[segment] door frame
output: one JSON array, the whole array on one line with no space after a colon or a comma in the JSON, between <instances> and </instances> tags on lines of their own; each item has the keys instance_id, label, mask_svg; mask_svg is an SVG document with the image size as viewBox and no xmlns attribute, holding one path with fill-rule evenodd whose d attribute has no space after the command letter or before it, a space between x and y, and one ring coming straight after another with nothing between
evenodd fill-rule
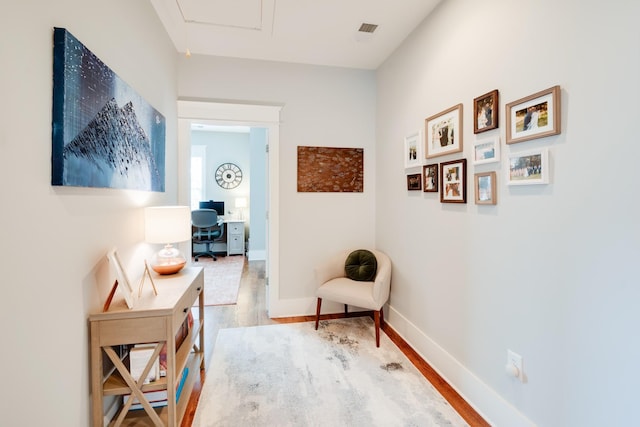
<instances>
[{"instance_id":1,"label":"door frame","mask_svg":"<svg viewBox=\"0 0 640 427\"><path fill-rule=\"evenodd\" d=\"M223 125L239 125L266 128L268 145L267 160L268 197L266 207L267 214L266 223L266 273L267 287L267 310L269 315L278 306L279 290L279 139L280 113L283 106L228 103L229 102L177 100L178 122L178 200L180 204L189 205L190 199L191 124L196 121L200 123Z\"/></svg>"}]
</instances>

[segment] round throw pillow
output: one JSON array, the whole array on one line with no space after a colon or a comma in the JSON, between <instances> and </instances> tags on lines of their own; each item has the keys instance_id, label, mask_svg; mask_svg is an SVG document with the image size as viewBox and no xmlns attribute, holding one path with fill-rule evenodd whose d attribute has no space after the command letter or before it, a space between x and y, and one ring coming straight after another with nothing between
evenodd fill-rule
<instances>
[{"instance_id":1,"label":"round throw pillow","mask_svg":"<svg viewBox=\"0 0 640 427\"><path fill-rule=\"evenodd\" d=\"M353 251L349 254L345 262L345 270L346 276L352 280L359 281L373 281L377 271L377 261L375 255L370 251L363 249Z\"/></svg>"}]
</instances>

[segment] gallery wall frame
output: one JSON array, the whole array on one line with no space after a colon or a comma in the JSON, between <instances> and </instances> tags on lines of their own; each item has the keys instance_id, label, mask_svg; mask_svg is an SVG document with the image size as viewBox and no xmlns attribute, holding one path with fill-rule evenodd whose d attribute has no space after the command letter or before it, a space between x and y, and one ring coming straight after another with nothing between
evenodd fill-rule
<instances>
[{"instance_id":1,"label":"gallery wall frame","mask_svg":"<svg viewBox=\"0 0 640 427\"><path fill-rule=\"evenodd\" d=\"M528 96L506 104L506 144L512 144L549 136L561 133L561 87L557 85L550 88L540 91Z\"/></svg>"},{"instance_id":2,"label":"gallery wall frame","mask_svg":"<svg viewBox=\"0 0 640 427\"><path fill-rule=\"evenodd\" d=\"M425 119L425 157L427 159L463 151L463 134L462 130L463 104L459 104Z\"/></svg>"},{"instance_id":3,"label":"gallery wall frame","mask_svg":"<svg viewBox=\"0 0 640 427\"><path fill-rule=\"evenodd\" d=\"M497 205L497 195L496 191L497 185L497 175L495 171L490 171L486 172L476 173L474 176L475 204L482 205Z\"/></svg>"},{"instance_id":4,"label":"gallery wall frame","mask_svg":"<svg viewBox=\"0 0 640 427\"><path fill-rule=\"evenodd\" d=\"M498 128L499 122L499 91L496 89L474 99L473 106L474 130L474 134L476 134Z\"/></svg>"},{"instance_id":5,"label":"gallery wall frame","mask_svg":"<svg viewBox=\"0 0 640 427\"><path fill-rule=\"evenodd\" d=\"M440 190L440 201L443 203L466 203L467 199L467 186L466 182L467 178L467 159L461 159L440 163L440 179L441 183Z\"/></svg>"},{"instance_id":6,"label":"gallery wall frame","mask_svg":"<svg viewBox=\"0 0 640 427\"><path fill-rule=\"evenodd\" d=\"M161 192L165 192L165 150L166 128L165 117L154 108L65 28L54 28L52 120L52 168L51 185L63 186L126 189Z\"/></svg>"},{"instance_id":7,"label":"gallery wall frame","mask_svg":"<svg viewBox=\"0 0 640 427\"><path fill-rule=\"evenodd\" d=\"M507 185L524 185L549 184L549 156L547 147L539 149L513 153L509 153L509 166L507 170Z\"/></svg>"},{"instance_id":8,"label":"gallery wall frame","mask_svg":"<svg viewBox=\"0 0 640 427\"><path fill-rule=\"evenodd\" d=\"M412 191L418 191L422 189L422 176L421 172L416 174L408 174L407 177L407 190Z\"/></svg>"},{"instance_id":9,"label":"gallery wall frame","mask_svg":"<svg viewBox=\"0 0 640 427\"><path fill-rule=\"evenodd\" d=\"M490 138L479 139L474 142L473 147L473 164L476 165L499 162L501 158L500 149L500 138L498 134Z\"/></svg>"},{"instance_id":10,"label":"gallery wall frame","mask_svg":"<svg viewBox=\"0 0 640 427\"><path fill-rule=\"evenodd\" d=\"M418 131L407 136L404 140L404 165L406 169L422 165L423 155L423 151L422 132Z\"/></svg>"},{"instance_id":11,"label":"gallery wall frame","mask_svg":"<svg viewBox=\"0 0 640 427\"><path fill-rule=\"evenodd\" d=\"M438 192L439 184L439 173L438 175L439 165L436 163L434 164L423 165L423 178L424 176L423 191L426 192Z\"/></svg>"}]
</instances>

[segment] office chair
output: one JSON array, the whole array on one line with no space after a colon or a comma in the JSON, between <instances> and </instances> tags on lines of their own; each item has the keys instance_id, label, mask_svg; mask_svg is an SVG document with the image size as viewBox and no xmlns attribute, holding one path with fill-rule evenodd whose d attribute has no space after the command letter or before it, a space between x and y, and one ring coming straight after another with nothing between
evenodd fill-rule
<instances>
[{"instance_id":1,"label":"office chair","mask_svg":"<svg viewBox=\"0 0 640 427\"><path fill-rule=\"evenodd\" d=\"M197 210L193 210L191 214L192 226L196 228L192 236L192 243L197 244L205 244L205 251L196 253L193 259L197 262L201 256L211 256L214 261L218 259L211 249L212 244L220 239L224 232L224 223L219 223L216 210L210 209L199 209Z\"/></svg>"}]
</instances>

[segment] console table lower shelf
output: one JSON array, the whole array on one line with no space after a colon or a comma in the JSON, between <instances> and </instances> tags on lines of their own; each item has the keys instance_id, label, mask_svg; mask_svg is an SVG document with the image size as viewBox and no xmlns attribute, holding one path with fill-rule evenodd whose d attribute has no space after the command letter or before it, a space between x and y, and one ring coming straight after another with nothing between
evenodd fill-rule
<instances>
[{"instance_id":1,"label":"console table lower shelf","mask_svg":"<svg viewBox=\"0 0 640 427\"><path fill-rule=\"evenodd\" d=\"M123 301L115 301L108 311L90 315L91 338L92 400L93 410L92 422L94 427L111 426L179 426L183 417L194 385L204 366L204 287L203 271L202 267L187 267L175 275L154 277L158 296L149 291L143 294L130 311ZM136 381L131 373L127 353L119 350L138 344L149 344L153 351ZM144 385L144 379L153 368L163 348L166 348L166 375ZM146 398L152 394L162 394L167 399L159 406ZM104 407L117 407L115 416L105 415ZM193 315L192 306L198 299L197 314ZM138 409L129 410L135 404Z\"/></svg>"}]
</instances>

